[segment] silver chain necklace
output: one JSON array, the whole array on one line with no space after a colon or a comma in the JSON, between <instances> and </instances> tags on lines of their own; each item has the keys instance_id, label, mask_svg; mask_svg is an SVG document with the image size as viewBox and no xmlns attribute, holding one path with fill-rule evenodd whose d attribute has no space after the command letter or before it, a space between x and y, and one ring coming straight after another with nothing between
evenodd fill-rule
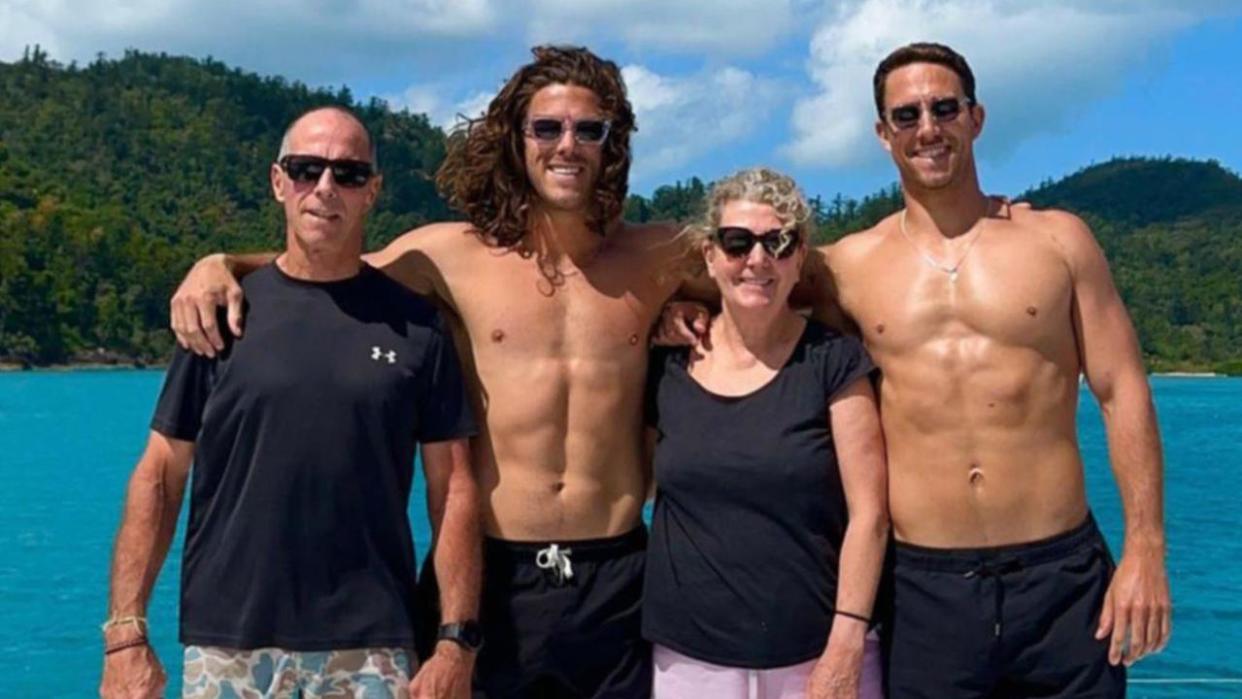
<instances>
[{"instance_id":1,"label":"silver chain necklace","mask_svg":"<svg viewBox=\"0 0 1242 699\"><path fill-rule=\"evenodd\" d=\"M982 227L975 231L972 238L967 244L965 249L954 265L946 266L927 253L913 240L908 231L906 221L907 209L903 207L899 220L899 229L903 236L925 263L929 266L949 276L949 281L954 284L957 280L959 271L977 240L981 236ZM982 219L973 225L978 226Z\"/></svg>"}]
</instances>

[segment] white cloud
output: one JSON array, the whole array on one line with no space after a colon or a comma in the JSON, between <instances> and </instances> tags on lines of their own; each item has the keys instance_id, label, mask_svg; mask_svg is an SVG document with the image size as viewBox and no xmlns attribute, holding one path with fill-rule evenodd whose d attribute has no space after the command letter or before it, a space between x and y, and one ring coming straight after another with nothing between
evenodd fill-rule
<instances>
[{"instance_id":1,"label":"white cloud","mask_svg":"<svg viewBox=\"0 0 1242 699\"><path fill-rule=\"evenodd\" d=\"M893 48L913 41L930 40L949 44L966 56L976 74L978 99L989 108L991 116L979 148L986 157L1004 157L1020 142L1040 132L1060 128L1085 107L1118 87L1128 67L1143 59L1166 38L1208 16L1221 5L1212 2L1162 3L1152 1L1096 3L1044 0L863 0L844 3L817 29L811 41L808 71L818 93L799 100L792 114L793 140L783 148L783 154L800 164L839 167L855 165L881 156L871 131L875 113L870 83L876 63Z\"/></svg>"},{"instance_id":2,"label":"white cloud","mask_svg":"<svg viewBox=\"0 0 1242 699\"><path fill-rule=\"evenodd\" d=\"M366 31L387 32L390 36L429 34L438 34L452 36L472 36L493 28L501 10L490 0L361 0L353 3L330 0L319 0L310 4L345 9L350 16L357 18L357 26ZM307 4L294 2L292 6L297 7Z\"/></svg>"},{"instance_id":3,"label":"white cloud","mask_svg":"<svg viewBox=\"0 0 1242 699\"><path fill-rule=\"evenodd\" d=\"M211 55L250 69L313 80L324 78L340 81L345 71L338 68L360 68L368 62L407 59L469 37L479 37L494 29L502 14L498 0L181 0L0 0L0 57L11 59L21 55L24 45L41 44L56 61L89 60L101 51L114 56L129 48L200 56Z\"/></svg>"},{"instance_id":4,"label":"white cloud","mask_svg":"<svg viewBox=\"0 0 1242 699\"><path fill-rule=\"evenodd\" d=\"M1214 13L1238 12L1242 4L1217 0L1093 0L629 0L0 0L0 61L18 58L24 46L39 44L57 61L89 60L101 51L115 57L126 48L213 57L247 70L305 81L381 91L392 105L427 113L434 124L451 127L458 114L478 115L512 68L528 60L527 43L573 41L620 53L639 118L635 179L667 173L704 157L713 149L755 145L755 134L790 121L792 137L780 153L797 165L838 167L879 162L882 152L873 142L870 82L875 63L891 48L919 38L939 40L959 48L976 68L980 97L992 114L979 151L984 158L1002 157L1025 138L1070 123L1079 110L1110 93L1128 70L1178 31ZM791 91L785 77L799 70L790 49L806 50L806 85L789 118Z\"/></svg>"},{"instance_id":5,"label":"white cloud","mask_svg":"<svg viewBox=\"0 0 1242 699\"><path fill-rule=\"evenodd\" d=\"M429 56L427 43L472 61L496 44L557 42L622 43L632 48L686 54L704 52L728 57L761 55L796 28L797 5L805 0L555 0L167 0L0 0L0 58L17 58L24 46L39 43L57 60L88 60L101 51L115 56L127 47L199 56L210 54L252 69L281 73L315 73L327 62L349 60L390 61L398 57Z\"/></svg>"},{"instance_id":6,"label":"white cloud","mask_svg":"<svg viewBox=\"0 0 1242 699\"><path fill-rule=\"evenodd\" d=\"M635 166L631 173L634 181L675 170L712 151L740 141L770 122L773 113L787 103L789 88L732 66L684 75L662 75L642 65L627 65L622 70L639 128L633 139ZM496 93L480 91L462 96L443 84L410 86L401 95L389 95L384 98L394 107L427 114L432 124L448 130L462 117L479 117Z\"/></svg>"},{"instance_id":7,"label":"white cloud","mask_svg":"<svg viewBox=\"0 0 1242 699\"><path fill-rule=\"evenodd\" d=\"M432 124L448 131L457 124L461 117L476 118L481 116L495 94L486 92L475 92L464 97L452 98L453 90L443 85L413 85L399 95L388 95L383 98L394 108L407 108L410 112L426 114Z\"/></svg>"},{"instance_id":8,"label":"white cloud","mask_svg":"<svg viewBox=\"0 0 1242 699\"><path fill-rule=\"evenodd\" d=\"M557 41L620 40L634 48L656 49L673 53L707 52L727 56L757 55L763 53L796 27L794 7L788 0L574 0L530 0L532 17L529 32L532 42Z\"/></svg>"},{"instance_id":9,"label":"white cloud","mask_svg":"<svg viewBox=\"0 0 1242 699\"><path fill-rule=\"evenodd\" d=\"M470 119L480 118L484 113L492 100L497 94L493 92L477 92L456 103L452 117L453 124L457 122L459 118L464 117Z\"/></svg>"},{"instance_id":10,"label":"white cloud","mask_svg":"<svg viewBox=\"0 0 1242 699\"><path fill-rule=\"evenodd\" d=\"M639 129L634 138L635 149L633 179L637 181L652 175L676 169L715 149L727 148L763 126L773 110L783 101L785 90L779 83L761 78L741 69L729 67L683 76L664 76L639 65L629 65L622 69L630 100L635 110Z\"/></svg>"}]
</instances>

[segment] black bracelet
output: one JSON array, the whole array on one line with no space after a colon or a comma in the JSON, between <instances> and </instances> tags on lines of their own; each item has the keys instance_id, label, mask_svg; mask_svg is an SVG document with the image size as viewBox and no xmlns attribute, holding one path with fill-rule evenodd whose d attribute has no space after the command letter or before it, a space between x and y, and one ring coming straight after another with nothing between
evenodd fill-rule
<instances>
[{"instance_id":1,"label":"black bracelet","mask_svg":"<svg viewBox=\"0 0 1242 699\"><path fill-rule=\"evenodd\" d=\"M144 636L139 637L110 646L107 646L104 651L104 655L110 655L119 651L148 644L148 639Z\"/></svg>"},{"instance_id":2,"label":"black bracelet","mask_svg":"<svg viewBox=\"0 0 1242 699\"><path fill-rule=\"evenodd\" d=\"M835 610L834 614L857 620L869 625L871 624L871 619L867 617L857 614L841 610Z\"/></svg>"}]
</instances>

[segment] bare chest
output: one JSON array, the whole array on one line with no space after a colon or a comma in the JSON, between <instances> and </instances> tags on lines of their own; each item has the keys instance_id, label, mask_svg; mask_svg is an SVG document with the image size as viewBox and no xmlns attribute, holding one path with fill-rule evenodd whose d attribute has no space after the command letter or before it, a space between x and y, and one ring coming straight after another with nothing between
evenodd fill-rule
<instances>
[{"instance_id":1,"label":"bare chest","mask_svg":"<svg viewBox=\"0 0 1242 699\"><path fill-rule=\"evenodd\" d=\"M1072 281L1067 268L1055 250L1029 240L997 238L980 242L954 275L929 264L902 240L889 241L853 269L842 271L842 301L859 325L869 346L877 352L903 354L944 343L967 343L1046 350L1072 337Z\"/></svg>"},{"instance_id":2,"label":"bare chest","mask_svg":"<svg viewBox=\"0 0 1242 699\"><path fill-rule=\"evenodd\" d=\"M655 298L656 288L644 283L643 277L604 261L590 270L551 274L538 268L533 259L511 255L484 260L455 284L454 301L459 317L468 334L480 371L495 363L542 361L565 363L577 361L622 360L628 357L645 357L649 331L662 300Z\"/></svg>"}]
</instances>

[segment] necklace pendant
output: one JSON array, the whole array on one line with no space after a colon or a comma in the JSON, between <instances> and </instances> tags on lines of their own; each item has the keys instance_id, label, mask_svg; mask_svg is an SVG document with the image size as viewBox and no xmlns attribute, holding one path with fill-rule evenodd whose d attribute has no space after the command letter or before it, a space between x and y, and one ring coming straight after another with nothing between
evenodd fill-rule
<instances>
[{"instance_id":1,"label":"necklace pendant","mask_svg":"<svg viewBox=\"0 0 1242 699\"><path fill-rule=\"evenodd\" d=\"M956 283L958 276L958 272L956 269L949 272L949 281L952 283Z\"/></svg>"}]
</instances>

